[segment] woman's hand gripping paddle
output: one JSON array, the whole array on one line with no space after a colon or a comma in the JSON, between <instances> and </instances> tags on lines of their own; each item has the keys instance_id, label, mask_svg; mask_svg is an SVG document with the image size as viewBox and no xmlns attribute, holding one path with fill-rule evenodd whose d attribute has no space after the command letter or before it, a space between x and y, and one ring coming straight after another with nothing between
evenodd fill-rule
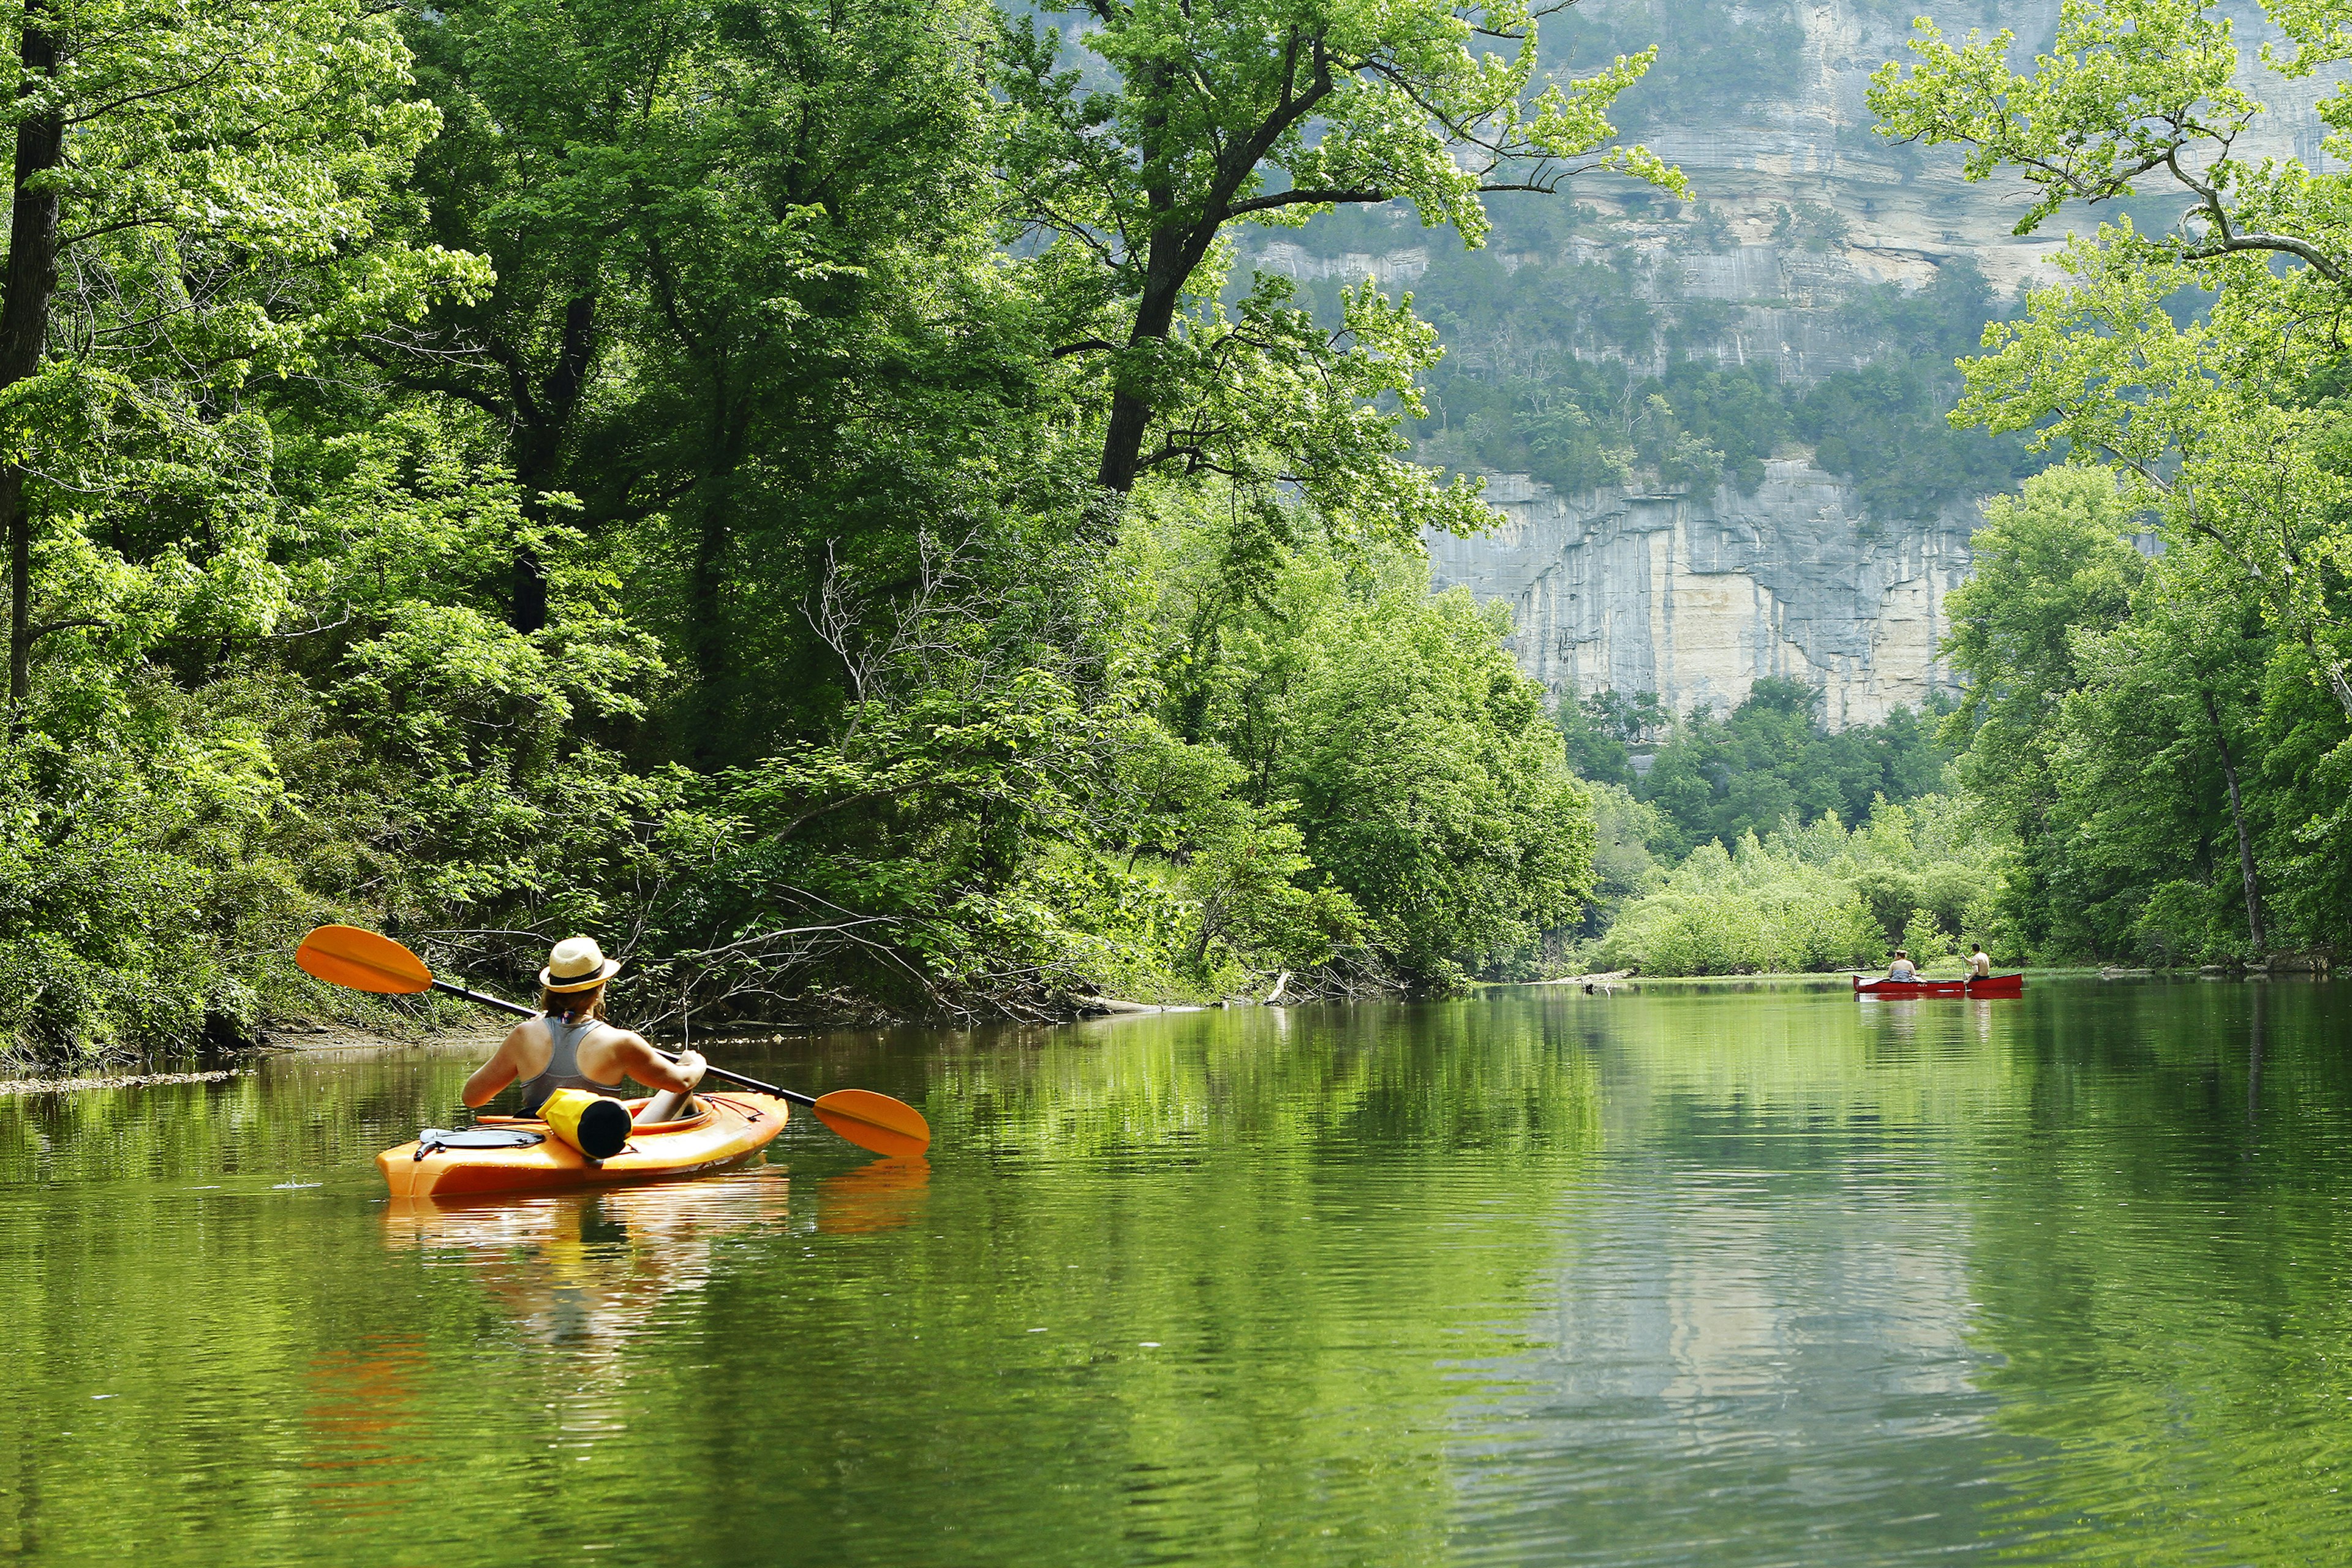
<instances>
[{"instance_id":1,"label":"woman's hand gripping paddle","mask_svg":"<svg viewBox=\"0 0 2352 1568\"><path fill-rule=\"evenodd\" d=\"M436 978L422 960L396 941L359 928L330 924L313 930L297 948L296 962L308 973L331 984L376 994L410 994L436 991L524 1017L539 1016L533 1009ZM930 1142L928 1123L918 1110L899 1100L873 1091L851 1089L813 1097L707 1065L706 1076L787 1100L811 1110L819 1121L845 1140L887 1156L905 1156L923 1153Z\"/></svg>"}]
</instances>

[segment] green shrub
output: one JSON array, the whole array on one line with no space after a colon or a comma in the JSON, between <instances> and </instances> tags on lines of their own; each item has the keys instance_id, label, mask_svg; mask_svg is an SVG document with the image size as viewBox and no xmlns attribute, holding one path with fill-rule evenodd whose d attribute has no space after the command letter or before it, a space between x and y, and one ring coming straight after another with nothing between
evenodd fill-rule
<instances>
[{"instance_id":1,"label":"green shrub","mask_svg":"<svg viewBox=\"0 0 2352 1568\"><path fill-rule=\"evenodd\" d=\"M1768 836L1744 835L1733 851L1711 841L1693 851L1648 894L1629 900L1597 944L1593 963L1660 975L1827 971L1879 966L1897 938L1920 960L1950 955L1954 942L1937 909L1912 900L1917 889L1933 887L1940 900L1980 915L1998 887L2007 851L1978 832L1960 804L1944 797L1928 797L1906 805L1880 801L1866 826L1850 833L1832 813L1808 826L1789 825ZM1886 911L1896 899L1906 900L1904 913L1890 919Z\"/></svg>"}]
</instances>

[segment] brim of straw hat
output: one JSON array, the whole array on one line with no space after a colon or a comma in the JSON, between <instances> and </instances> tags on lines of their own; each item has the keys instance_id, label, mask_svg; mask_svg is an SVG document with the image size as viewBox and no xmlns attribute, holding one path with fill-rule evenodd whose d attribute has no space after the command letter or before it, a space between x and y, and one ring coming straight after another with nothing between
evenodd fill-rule
<instances>
[{"instance_id":1,"label":"brim of straw hat","mask_svg":"<svg viewBox=\"0 0 2352 1568\"><path fill-rule=\"evenodd\" d=\"M559 994L586 990L604 984L620 972L621 966L617 961L606 958L596 971L583 975L560 978L555 978L548 969L542 968L539 977L541 989Z\"/></svg>"}]
</instances>

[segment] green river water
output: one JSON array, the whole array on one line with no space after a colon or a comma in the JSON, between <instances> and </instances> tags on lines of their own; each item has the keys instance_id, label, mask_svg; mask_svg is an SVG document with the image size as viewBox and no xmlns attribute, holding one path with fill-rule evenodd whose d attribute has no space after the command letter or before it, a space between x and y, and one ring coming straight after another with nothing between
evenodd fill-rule
<instances>
[{"instance_id":1,"label":"green river water","mask_svg":"<svg viewBox=\"0 0 2352 1568\"><path fill-rule=\"evenodd\" d=\"M1833 1564L1917 1562L2343 1563L2352 1546L2352 987L2050 980L2019 1001L1877 1003L1824 987L1662 986L1605 997L1530 987L1453 1004L1216 1012L1003 1033L898 1032L787 1043L728 1059L813 1089L861 1084L918 1103L937 1136L929 1163L881 1162L797 1121L761 1166L695 1184L404 1213L383 1198L372 1154L449 1115L470 1059L449 1052L274 1058L232 1081L0 1100L0 1317L11 1385L0 1414L0 1556L33 1563L426 1564Z\"/></svg>"}]
</instances>

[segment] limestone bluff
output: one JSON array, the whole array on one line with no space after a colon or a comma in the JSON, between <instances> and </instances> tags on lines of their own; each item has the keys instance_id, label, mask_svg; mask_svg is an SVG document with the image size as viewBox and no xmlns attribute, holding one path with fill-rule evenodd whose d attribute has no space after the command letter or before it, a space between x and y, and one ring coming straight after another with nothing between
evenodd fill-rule
<instances>
[{"instance_id":1,"label":"limestone bluff","mask_svg":"<svg viewBox=\"0 0 2352 1568\"><path fill-rule=\"evenodd\" d=\"M1480 600L1503 599L1512 606L1514 650L1523 669L1555 692L1654 691L1678 714L1709 703L1733 707L1759 676L1790 677L1823 689L1832 727L1878 721L1898 705L1917 710L1945 679L1936 657L1944 595L1966 575L1975 506L1955 506L1932 523L1907 525L1873 539L1849 488L1802 460L1773 460L1755 495L1743 497L1727 486L1710 498L1607 489L1567 497L1523 475L1495 476L1487 496L1508 521L1486 537L1430 537L1433 586L1467 585Z\"/></svg>"}]
</instances>

